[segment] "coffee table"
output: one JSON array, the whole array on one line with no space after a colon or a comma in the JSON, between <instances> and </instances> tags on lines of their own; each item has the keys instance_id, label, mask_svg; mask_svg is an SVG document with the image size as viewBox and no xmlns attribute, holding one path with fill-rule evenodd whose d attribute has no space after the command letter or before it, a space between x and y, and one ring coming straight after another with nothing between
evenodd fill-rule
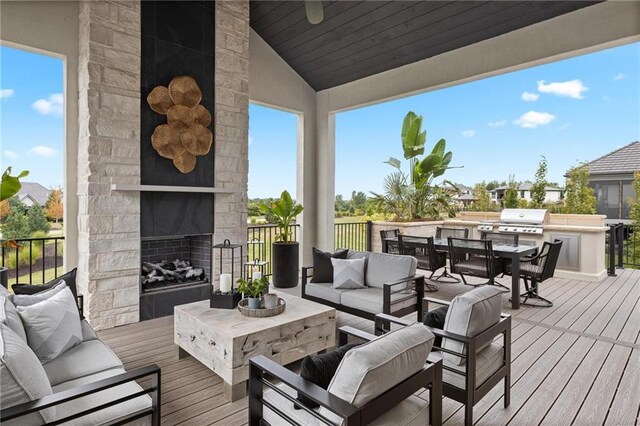
<instances>
[{"instance_id":1,"label":"coffee table","mask_svg":"<svg viewBox=\"0 0 640 426\"><path fill-rule=\"evenodd\" d=\"M193 356L223 379L223 390L226 398L233 401L246 396L249 373L249 359L254 356L265 355L281 365L285 365L307 356L335 346L336 326L336 310L332 308L294 296L278 293L287 303L285 311L277 316L265 318L251 318L243 316L237 309L213 309L209 307L209 300L176 306L174 313L174 343L179 346L178 357Z\"/></svg>"}]
</instances>

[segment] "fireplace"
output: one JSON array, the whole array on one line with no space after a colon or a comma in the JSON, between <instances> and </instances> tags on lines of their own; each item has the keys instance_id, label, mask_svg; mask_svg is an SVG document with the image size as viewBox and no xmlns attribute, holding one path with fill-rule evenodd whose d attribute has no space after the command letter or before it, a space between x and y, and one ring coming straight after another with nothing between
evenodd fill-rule
<instances>
[{"instance_id":1,"label":"fireplace","mask_svg":"<svg viewBox=\"0 0 640 426\"><path fill-rule=\"evenodd\" d=\"M208 298L211 291L212 239L212 234L159 237L143 237L141 242L140 311L140 319L145 320L173 314L173 306L188 303Z\"/></svg>"}]
</instances>

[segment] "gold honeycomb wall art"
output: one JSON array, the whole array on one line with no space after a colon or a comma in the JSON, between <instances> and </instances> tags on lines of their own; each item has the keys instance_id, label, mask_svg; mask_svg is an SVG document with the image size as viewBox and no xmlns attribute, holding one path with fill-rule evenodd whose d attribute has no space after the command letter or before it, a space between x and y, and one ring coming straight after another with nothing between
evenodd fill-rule
<instances>
[{"instance_id":1,"label":"gold honeycomb wall art","mask_svg":"<svg viewBox=\"0 0 640 426\"><path fill-rule=\"evenodd\" d=\"M202 92L195 80L189 76L175 76L167 87L163 86L156 86L147 97L147 102L152 110L159 114L167 116L167 123L157 126L151 138L152 146L160 156L172 160L176 168L182 173L189 173L193 171L196 165L196 157L208 154L212 146L213 136L208 127L211 122L211 113L200 103L202 99Z\"/></svg>"}]
</instances>

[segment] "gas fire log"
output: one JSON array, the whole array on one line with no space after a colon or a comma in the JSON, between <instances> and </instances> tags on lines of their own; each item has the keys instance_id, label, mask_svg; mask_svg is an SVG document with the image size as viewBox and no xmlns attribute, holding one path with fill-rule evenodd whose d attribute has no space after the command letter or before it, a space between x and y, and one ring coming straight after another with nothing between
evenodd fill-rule
<instances>
[{"instance_id":1,"label":"gas fire log","mask_svg":"<svg viewBox=\"0 0 640 426\"><path fill-rule=\"evenodd\" d=\"M157 263L143 262L142 269L142 284L164 284L179 283L191 281L205 280L205 273L203 268L194 268L189 261L177 259L174 261L161 261Z\"/></svg>"}]
</instances>

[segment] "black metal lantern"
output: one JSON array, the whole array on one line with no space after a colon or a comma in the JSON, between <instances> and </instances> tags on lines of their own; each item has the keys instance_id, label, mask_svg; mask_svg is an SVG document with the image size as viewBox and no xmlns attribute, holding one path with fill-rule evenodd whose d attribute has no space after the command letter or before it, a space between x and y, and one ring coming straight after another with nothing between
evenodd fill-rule
<instances>
[{"instance_id":1,"label":"black metal lantern","mask_svg":"<svg viewBox=\"0 0 640 426\"><path fill-rule=\"evenodd\" d=\"M246 279L254 279L253 273L257 270L261 275L259 276L265 276L266 272L266 265L269 263L266 261L262 261L258 258L256 258L252 261L249 261L244 264L245 268L245 275Z\"/></svg>"},{"instance_id":2,"label":"black metal lantern","mask_svg":"<svg viewBox=\"0 0 640 426\"><path fill-rule=\"evenodd\" d=\"M241 298L241 294L235 291L235 282L237 278L242 278L242 270L243 248L242 244L231 244L230 239L225 239L223 243L214 245L211 249L219 250L219 267L218 272L219 289L213 292L210 298L210 307L215 308L234 309L237 305ZM227 253L227 259L230 259L230 266L226 266L229 272L225 272L224 263L225 253ZM224 277L225 286L229 286L229 289L223 288L222 287ZM236 250L239 249L239 256L236 258ZM230 274L230 284L226 282ZM217 273L214 267L213 276ZM239 277L235 277L237 272L239 272ZM238 267L236 269L236 263L238 263Z\"/></svg>"}]
</instances>

